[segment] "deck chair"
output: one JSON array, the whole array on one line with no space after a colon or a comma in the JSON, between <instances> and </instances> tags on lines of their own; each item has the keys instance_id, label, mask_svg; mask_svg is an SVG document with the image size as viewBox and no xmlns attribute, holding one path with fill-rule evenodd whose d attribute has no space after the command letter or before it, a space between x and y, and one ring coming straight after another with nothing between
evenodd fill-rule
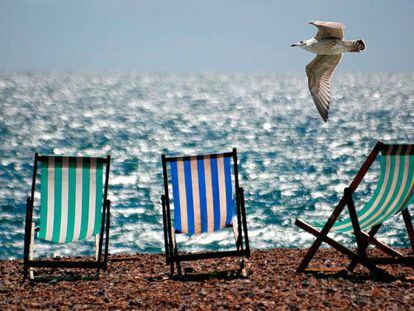
<instances>
[{"instance_id":1,"label":"deck chair","mask_svg":"<svg viewBox=\"0 0 414 311\"><path fill-rule=\"evenodd\" d=\"M375 236L382 224L398 213L402 213L412 249L414 250L414 231L407 205L413 201L414 181L414 145L389 145L378 142L359 171L349 187L345 188L344 195L325 224L323 225L316 223L309 224L296 218L296 225L314 235L316 239L298 267L297 272L304 272L323 241L350 258L350 263L347 268L351 272L357 264L361 264L372 272L382 275L388 274L376 265L383 264L399 264L414 267L414 257L406 256L377 240ZM354 205L353 194L370 167L380 153L380 174L376 189L372 197L358 212ZM357 245L357 251L355 252L343 246L327 235L331 230L340 233L354 233ZM373 245L388 256L380 258L367 256L367 247ZM340 220L339 218L346 206L350 216Z\"/></svg>"},{"instance_id":2,"label":"deck chair","mask_svg":"<svg viewBox=\"0 0 414 311\"><path fill-rule=\"evenodd\" d=\"M243 188L239 187L237 157L237 152L235 148L234 151L226 153L194 156L172 157L162 156L164 187L165 194L161 196L163 217L166 263L170 265L170 275L174 276L174 262L177 268L178 275L182 275L181 262L186 261L234 256L245 257L250 257L250 252L245 209ZM177 251L176 234L197 235L203 233L208 233L223 229L228 227L233 228L236 249L227 251L182 254ZM170 197L169 184L172 189L172 201ZM233 161L233 175L231 168L231 161ZM170 176L168 173L167 164L169 165ZM236 216L233 220L234 211L236 211ZM170 210L173 206L173 216ZM233 197L233 188L236 193Z\"/></svg>"},{"instance_id":3,"label":"deck chair","mask_svg":"<svg viewBox=\"0 0 414 311\"><path fill-rule=\"evenodd\" d=\"M97 278L101 269L106 270L107 266L110 214L110 202L107 198L110 163L110 156L103 158L55 156L41 156L36 152L34 162L31 195L27 200L24 249L24 279L33 278L33 268L43 267L48 268L89 268L96 269ZM35 260L33 256L35 233L37 231L37 239L56 243L69 243L95 237L96 247L96 260L71 261L67 260ZM40 210L38 216L39 222L37 227L34 223L34 203L38 163L40 163ZM105 245L102 259L103 238L105 232ZM105 178L103 178L105 165Z\"/></svg>"}]
</instances>

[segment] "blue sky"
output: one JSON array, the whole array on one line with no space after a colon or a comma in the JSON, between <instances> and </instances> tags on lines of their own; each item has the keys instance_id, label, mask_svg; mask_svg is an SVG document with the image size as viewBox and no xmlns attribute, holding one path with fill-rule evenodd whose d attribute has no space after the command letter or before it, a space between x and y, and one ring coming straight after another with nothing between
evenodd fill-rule
<instances>
[{"instance_id":1,"label":"blue sky","mask_svg":"<svg viewBox=\"0 0 414 311\"><path fill-rule=\"evenodd\" d=\"M100 1L76 0L67 1L49 0L0 0L0 71L60 71L83 72L239 72L278 73L303 72L305 66L314 56L303 50L291 48L289 44L314 36L314 27L306 23L311 20L340 21L346 23L345 37L351 39L363 38L368 47L363 53L346 55L341 66L341 72L414 72L414 37L412 33L414 26L414 1L292 1L202 0Z\"/></svg>"}]
</instances>

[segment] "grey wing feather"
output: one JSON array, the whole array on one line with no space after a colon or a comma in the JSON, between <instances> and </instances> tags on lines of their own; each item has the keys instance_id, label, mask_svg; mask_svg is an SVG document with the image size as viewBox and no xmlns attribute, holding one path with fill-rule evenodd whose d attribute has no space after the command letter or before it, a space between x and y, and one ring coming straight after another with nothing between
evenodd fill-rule
<instances>
[{"instance_id":1,"label":"grey wing feather","mask_svg":"<svg viewBox=\"0 0 414 311\"><path fill-rule=\"evenodd\" d=\"M341 59L342 55L341 54L337 55L317 55L306 67L306 72L308 79L308 85L315 104L322 118L326 122L328 118L328 113L330 102L330 80L332 75Z\"/></svg>"},{"instance_id":2,"label":"grey wing feather","mask_svg":"<svg viewBox=\"0 0 414 311\"><path fill-rule=\"evenodd\" d=\"M319 40L324 39L328 39L333 38L342 40L344 37L344 33L343 29L345 28L345 25L341 23L333 22L312 21L308 23L311 24L317 27L319 32L315 35L315 39Z\"/></svg>"}]
</instances>

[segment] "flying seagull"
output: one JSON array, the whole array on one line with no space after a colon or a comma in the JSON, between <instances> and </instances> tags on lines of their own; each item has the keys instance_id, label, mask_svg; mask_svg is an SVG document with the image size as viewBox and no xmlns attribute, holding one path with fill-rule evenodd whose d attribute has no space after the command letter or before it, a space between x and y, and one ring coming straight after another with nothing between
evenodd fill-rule
<instances>
[{"instance_id":1,"label":"flying seagull","mask_svg":"<svg viewBox=\"0 0 414 311\"><path fill-rule=\"evenodd\" d=\"M329 22L315 21L309 23L317 27L318 31L315 37L308 40L303 41L290 45L293 47L297 46L309 51L318 54L306 67L306 72L308 79L308 85L315 104L322 118L326 122L328 118L328 113L330 102L330 79L344 52L359 52L365 49L365 43L361 40L344 40L344 24L335 22Z\"/></svg>"}]
</instances>

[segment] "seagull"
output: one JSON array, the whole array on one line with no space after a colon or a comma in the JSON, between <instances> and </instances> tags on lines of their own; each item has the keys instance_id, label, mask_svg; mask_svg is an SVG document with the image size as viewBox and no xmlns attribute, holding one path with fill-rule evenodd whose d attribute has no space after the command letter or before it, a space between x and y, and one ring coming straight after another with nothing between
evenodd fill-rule
<instances>
[{"instance_id":1,"label":"seagull","mask_svg":"<svg viewBox=\"0 0 414 311\"><path fill-rule=\"evenodd\" d=\"M341 23L335 22L311 21L309 24L316 26L318 31L315 37L308 40L303 41L290 45L293 47L300 47L317 55L306 67L306 72L308 79L308 85L315 104L322 118L326 122L328 119L328 113L330 102L330 81L331 77L342 57L342 53L347 52L359 52L365 49L365 44L363 40L344 40L344 31L345 25Z\"/></svg>"}]
</instances>

